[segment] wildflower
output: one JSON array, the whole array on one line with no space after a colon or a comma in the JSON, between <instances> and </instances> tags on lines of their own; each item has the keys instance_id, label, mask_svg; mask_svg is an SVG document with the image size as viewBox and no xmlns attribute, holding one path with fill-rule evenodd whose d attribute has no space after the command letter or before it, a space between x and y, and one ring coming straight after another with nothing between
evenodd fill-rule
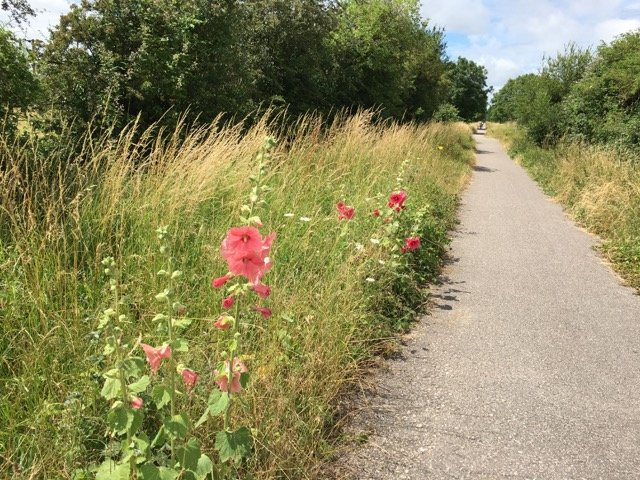
<instances>
[{"instance_id":1,"label":"wildflower","mask_svg":"<svg viewBox=\"0 0 640 480\"><path fill-rule=\"evenodd\" d=\"M221 287L229 281L232 277L229 273L221 277L215 278L212 281L212 287L217 289Z\"/></svg>"},{"instance_id":2,"label":"wildflower","mask_svg":"<svg viewBox=\"0 0 640 480\"><path fill-rule=\"evenodd\" d=\"M303 217L299 217L299 220L303 222L307 222L311 221L311 218L310 217L302 216Z\"/></svg>"},{"instance_id":3,"label":"wildflower","mask_svg":"<svg viewBox=\"0 0 640 480\"><path fill-rule=\"evenodd\" d=\"M262 244L262 238L256 227L243 226L245 227L238 227L230 228L225 238L222 243L221 250L222 255L228 262L229 258L245 254L259 250Z\"/></svg>"},{"instance_id":4,"label":"wildflower","mask_svg":"<svg viewBox=\"0 0 640 480\"><path fill-rule=\"evenodd\" d=\"M292 213L286 213L285 212L284 217L289 218L295 217L294 216L294 214Z\"/></svg>"},{"instance_id":5,"label":"wildflower","mask_svg":"<svg viewBox=\"0 0 640 480\"><path fill-rule=\"evenodd\" d=\"M357 251L362 251L364 249L364 245L361 244L361 243L357 243L356 242L355 247Z\"/></svg>"},{"instance_id":6,"label":"wildflower","mask_svg":"<svg viewBox=\"0 0 640 480\"><path fill-rule=\"evenodd\" d=\"M347 206L343 201L339 201L336 205L337 210L338 208L339 215L338 220L342 220L344 219L351 220L353 217L355 213L355 208L350 206Z\"/></svg>"},{"instance_id":7,"label":"wildflower","mask_svg":"<svg viewBox=\"0 0 640 480\"><path fill-rule=\"evenodd\" d=\"M230 273L243 276L253 283L257 282L272 265L269 255L275 236L275 232L262 239L259 234L256 236L257 242L251 241L252 248L248 248L246 244L239 243L235 240L231 241L227 241L230 235L229 233L222 246L222 252L226 259L229 267ZM258 231L252 227L244 227L250 230ZM238 246L237 249L232 248L233 245Z\"/></svg>"},{"instance_id":8,"label":"wildflower","mask_svg":"<svg viewBox=\"0 0 640 480\"><path fill-rule=\"evenodd\" d=\"M375 217L379 217L380 215L380 211L377 209L376 208L373 212L373 216Z\"/></svg>"},{"instance_id":9,"label":"wildflower","mask_svg":"<svg viewBox=\"0 0 640 480\"><path fill-rule=\"evenodd\" d=\"M376 245L380 244L380 240L376 238L372 238L371 237L370 242Z\"/></svg>"},{"instance_id":10,"label":"wildflower","mask_svg":"<svg viewBox=\"0 0 640 480\"><path fill-rule=\"evenodd\" d=\"M272 311L270 308L264 307L255 306L254 309L256 311L261 314L264 318L268 318L272 315Z\"/></svg>"},{"instance_id":11,"label":"wildflower","mask_svg":"<svg viewBox=\"0 0 640 480\"><path fill-rule=\"evenodd\" d=\"M139 409L143 406L144 402L142 398L138 397L134 397L131 401L131 406L134 410L138 410Z\"/></svg>"},{"instance_id":12,"label":"wildflower","mask_svg":"<svg viewBox=\"0 0 640 480\"><path fill-rule=\"evenodd\" d=\"M405 239L405 246L401 248L403 252L417 250L420 246L420 238L418 237L409 237Z\"/></svg>"},{"instance_id":13,"label":"wildflower","mask_svg":"<svg viewBox=\"0 0 640 480\"><path fill-rule=\"evenodd\" d=\"M375 281L375 279L371 277L367 277L365 280L370 283L376 282Z\"/></svg>"},{"instance_id":14,"label":"wildflower","mask_svg":"<svg viewBox=\"0 0 640 480\"><path fill-rule=\"evenodd\" d=\"M262 298L266 298L269 297L270 293L270 289L271 288L266 285L259 283L257 283L253 285L253 289L256 293L258 295Z\"/></svg>"},{"instance_id":15,"label":"wildflower","mask_svg":"<svg viewBox=\"0 0 640 480\"><path fill-rule=\"evenodd\" d=\"M385 223L389 223L392 219L390 217L386 217L385 219Z\"/></svg>"},{"instance_id":16,"label":"wildflower","mask_svg":"<svg viewBox=\"0 0 640 480\"><path fill-rule=\"evenodd\" d=\"M229 372L229 361L225 361L223 371L214 370L214 374L215 380L220 390L232 393L238 393L243 389L240 380L241 374L249 371L242 361L237 356L233 360L231 384L229 386L228 370Z\"/></svg>"},{"instance_id":17,"label":"wildflower","mask_svg":"<svg viewBox=\"0 0 640 480\"><path fill-rule=\"evenodd\" d=\"M187 368L185 368L180 372L184 383L187 389L187 391L191 391L196 384L198 380L198 374L192 370Z\"/></svg>"},{"instance_id":18,"label":"wildflower","mask_svg":"<svg viewBox=\"0 0 640 480\"><path fill-rule=\"evenodd\" d=\"M168 345L164 345L160 347L155 348L149 345L141 343L140 346L144 351L151 368L152 374L155 374L159 368L163 358L171 358L171 347Z\"/></svg>"},{"instance_id":19,"label":"wildflower","mask_svg":"<svg viewBox=\"0 0 640 480\"><path fill-rule=\"evenodd\" d=\"M439 145L437 146L438 150L442 150L445 148L441 145Z\"/></svg>"},{"instance_id":20,"label":"wildflower","mask_svg":"<svg viewBox=\"0 0 640 480\"><path fill-rule=\"evenodd\" d=\"M407 196L406 192L402 191L397 191L399 192L393 192L390 196L389 200L388 205L391 208L395 206L402 208L404 208L404 204L407 198Z\"/></svg>"},{"instance_id":21,"label":"wildflower","mask_svg":"<svg viewBox=\"0 0 640 480\"><path fill-rule=\"evenodd\" d=\"M234 303L235 300L233 296L229 296L225 298L224 298L222 302L222 307L226 309L228 309L232 307Z\"/></svg>"},{"instance_id":22,"label":"wildflower","mask_svg":"<svg viewBox=\"0 0 640 480\"><path fill-rule=\"evenodd\" d=\"M229 315L220 315L213 325L216 329L222 330L226 330L230 329L233 324L234 320L234 318Z\"/></svg>"}]
</instances>

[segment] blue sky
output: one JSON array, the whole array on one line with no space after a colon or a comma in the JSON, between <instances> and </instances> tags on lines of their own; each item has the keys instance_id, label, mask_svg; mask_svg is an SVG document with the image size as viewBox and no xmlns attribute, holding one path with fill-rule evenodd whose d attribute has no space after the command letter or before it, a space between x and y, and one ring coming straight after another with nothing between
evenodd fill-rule
<instances>
[{"instance_id":1,"label":"blue sky","mask_svg":"<svg viewBox=\"0 0 640 480\"><path fill-rule=\"evenodd\" d=\"M609 41L621 33L640 28L640 0L440 0L436 1L422 0L422 13L432 24L445 28L449 55L453 58L464 56L486 66L489 73L489 84L498 89L511 77L537 70L544 54L554 54L571 40L582 46L597 46L602 40ZM39 14L21 34L28 38L45 38L49 27L57 23L59 15L68 11L71 0L31 0L31 4ZM4 17L0 13L0 22Z\"/></svg>"}]
</instances>

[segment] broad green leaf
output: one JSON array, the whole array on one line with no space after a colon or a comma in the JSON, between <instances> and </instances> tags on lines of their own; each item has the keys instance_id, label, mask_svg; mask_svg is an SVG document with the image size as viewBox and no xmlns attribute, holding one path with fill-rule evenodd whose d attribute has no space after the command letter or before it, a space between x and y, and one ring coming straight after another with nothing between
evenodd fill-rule
<instances>
[{"instance_id":1,"label":"broad green leaf","mask_svg":"<svg viewBox=\"0 0 640 480\"><path fill-rule=\"evenodd\" d=\"M197 469L197 465L201 455L200 447L197 440L192 437L185 446L179 449L177 457L181 463L181 467L188 470L194 471Z\"/></svg>"},{"instance_id":2,"label":"broad green leaf","mask_svg":"<svg viewBox=\"0 0 640 480\"><path fill-rule=\"evenodd\" d=\"M164 427L166 432L170 437L177 438L184 438L188 431L189 420L186 414L182 413L183 414L175 415L169 420L164 423Z\"/></svg>"},{"instance_id":3,"label":"broad green leaf","mask_svg":"<svg viewBox=\"0 0 640 480\"><path fill-rule=\"evenodd\" d=\"M208 400L208 409L209 413L213 416L217 415L225 410L228 404L229 397L227 392L222 392L218 389L214 389L211 393Z\"/></svg>"},{"instance_id":4,"label":"broad green leaf","mask_svg":"<svg viewBox=\"0 0 640 480\"><path fill-rule=\"evenodd\" d=\"M98 469L95 480L130 480L130 466L128 462L122 463L117 463L110 459L103 462Z\"/></svg>"},{"instance_id":5,"label":"broad green leaf","mask_svg":"<svg viewBox=\"0 0 640 480\"><path fill-rule=\"evenodd\" d=\"M247 427L242 427L234 432L223 431L216 433L215 448L218 452L221 461L225 462L229 461L238 462L249 456L251 449L251 436L250 431Z\"/></svg>"},{"instance_id":6,"label":"broad green leaf","mask_svg":"<svg viewBox=\"0 0 640 480\"><path fill-rule=\"evenodd\" d=\"M161 445L166 441L166 437L165 428L164 426L161 426L159 430L153 440L150 446L150 448L154 448Z\"/></svg>"},{"instance_id":7,"label":"broad green leaf","mask_svg":"<svg viewBox=\"0 0 640 480\"><path fill-rule=\"evenodd\" d=\"M128 431L137 429L136 424L141 423L141 414L139 415L136 411L125 405L120 405L120 406L111 410L108 415L107 419L109 427L117 434L120 435L124 434Z\"/></svg>"},{"instance_id":8,"label":"broad green leaf","mask_svg":"<svg viewBox=\"0 0 640 480\"><path fill-rule=\"evenodd\" d=\"M206 454L202 454L199 459L197 463L196 474L198 480L204 480L207 476L213 472L213 465L211 460Z\"/></svg>"},{"instance_id":9,"label":"broad green leaf","mask_svg":"<svg viewBox=\"0 0 640 480\"><path fill-rule=\"evenodd\" d=\"M144 370L145 362L143 358L139 357L127 357L122 363L122 368L127 379L136 378L140 376Z\"/></svg>"},{"instance_id":10,"label":"broad green leaf","mask_svg":"<svg viewBox=\"0 0 640 480\"><path fill-rule=\"evenodd\" d=\"M146 463L138 467L138 476L139 480L160 480L160 475L158 467L150 463Z\"/></svg>"},{"instance_id":11,"label":"broad green leaf","mask_svg":"<svg viewBox=\"0 0 640 480\"><path fill-rule=\"evenodd\" d=\"M192 323L192 319L186 318L176 318L172 319L172 326L177 328L184 329L188 328L191 324Z\"/></svg>"},{"instance_id":12,"label":"broad green leaf","mask_svg":"<svg viewBox=\"0 0 640 480\"><path fill-rule=\"evenodd\" d=\"M149 436L144 433L142 433L133 438L136 449L139 450L142 456L146 456L147 455L150 443Z\"/></svg>"},{"instance_id":13,"label":"broad green leaf","mask_svg":"<svg viewBox=\"0 0 640 480\"><path fill-rule=\"evenodd\" d=\"M242 372L240 376L240 380L239 380L242 387L243 388L247 388L248 383L250 376L248 372Z\"/></svg>"},{"instance_id":14,"label":"broad green leaf","mask_svg":"<svg viewBox=\"0 0 640 480\"><path fill-rule=\"evenodd\" d=\"M110 400L116 398L118 398L121 394L122 385L120 379L111 377L106 377L103 387L101 391L101 394L105 399Z\"/></svg>"},{"instance_id":15,"label":"broad green leaf","mask_svg":"<svg viewBox=\"0 0 640 480\"><path fill-rule=\"evenodd\" d=\"M134 393L140 393L146 390L146 389L150 383L150 379L148 375L145 375L135 382L130 384L128 387L129 391L133 392Z\"/></svg>"},{"instance_id":16,"label":"broad green leaf","mask_svg":"<svg viewBox=\"0 0 640 480\"><path fill-rule=\"evenodd\" d=\"M169 403L171 399L171 395L166 387L162 385L155 385L152 391L152 398L158 409L160 409Z\"/></svg>"},{"instance_id":17,"label":"broad green leaf","mask_svg":"<svg viewBox=\"0 0 640 480\"><path fill-rule=\"evenodd\" d=\"M160 467L159 470L159 479L162 480L174 480L179 477L179 472L171 468L164 467Z\"/></svg>"},{"instance_id":18,"label":"broad green leaf","mask_svg":"<svg viewBox=\"0 0 640 480\"><path fill-rule=\"evenodd\" d=\"M199 420L195 423L194 428L197 428L204 423L205 423L209 416L209 409L207 408L202 415Z\"/></svg>"}]
</instances>

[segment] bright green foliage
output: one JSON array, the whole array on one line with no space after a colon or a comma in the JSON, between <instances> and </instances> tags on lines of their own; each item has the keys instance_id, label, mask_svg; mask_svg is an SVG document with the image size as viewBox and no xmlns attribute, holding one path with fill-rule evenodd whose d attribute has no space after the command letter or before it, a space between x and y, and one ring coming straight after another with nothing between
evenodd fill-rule
<instances>
[{"instance_id":1,"label":"bright green foliage","mask_svg":"<svg viewBox=\"0 0 640 480\"><path fill-rule=\"evenodd\" d=\"M5 128L11 128L15 126L16 114L21 111L25 111L28 107L34 103L38 89L37 83L30 69L27 51L21 43L8 31L0 26L0 122L7 120Z\"/></svg>"},{"instance_id":2,"label":"bright green foliage","mask_svg":"<svg viewBox=\"0 0 640 480\"><path fill-rule=\"evenodd\" d=\"M458 111L460 117L464 120L468 122L483 120L486 115L488 93L492 90L487 85L487 71L485 67L463 57L459 57L457 61L451 66L451 70L449 74L451 85L449 94L450 96L450 103L454 105Z\"/></svg>"},{"instance_id":3,"label":"bright green foliage","mask_svg":"<svg viewBox=\"0 0 640 480\"><path fill-rule=\"evenodd\" d=\"M452 122L461 121L458 109L453 105L449 103L445 103L440 105L434 114L433 120L439 122Z\"/></svg>"},{"instance_id":4,"label":"bright green foliage","mask_svg":"<svg viewBox=\"0 0 640 480\"><path fill-rule=\"evenodd\" d=\"M514 120L525 127L530 136L538 143L554 143L563 136L567 135L582 141L613 144L620 148L639 149L640 143L640 32L631 32L623 35L609 44L602 44L593 55L589 50L581 50L574 45L569 45L564 52L546 60L541 73L524 75L511 80L493 97L489 115L490 120L502 122Z\"/></svg>"}]
</instances>

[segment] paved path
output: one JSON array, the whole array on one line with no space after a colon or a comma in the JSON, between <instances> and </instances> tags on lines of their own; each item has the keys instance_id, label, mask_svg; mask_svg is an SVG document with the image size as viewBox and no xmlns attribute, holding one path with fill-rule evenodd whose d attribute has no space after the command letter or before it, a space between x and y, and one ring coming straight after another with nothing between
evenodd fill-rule
<instances>
[{"instance_id":1,"label":"paved path","mask_svg":"<svg viewBox=\"0 0 640 480\"><path fill-rule=\"evenodd\" d=\"M401 359L390 362L388 371L378 375L378 394L367 399L368 405L354 422L360 430L373 432L364 446L346 457L343 473L355 479L526 478L551 479L640 479L640 298L623 285L592 249L596 240L573 225L556 204L547 199L523 170L509 159L496 140L476 135L478 154L473 180L463 199L460 224L452 245L453 261L441 286L433 293L437 308L416 327Z\"/></svg>"}]
</instances>

